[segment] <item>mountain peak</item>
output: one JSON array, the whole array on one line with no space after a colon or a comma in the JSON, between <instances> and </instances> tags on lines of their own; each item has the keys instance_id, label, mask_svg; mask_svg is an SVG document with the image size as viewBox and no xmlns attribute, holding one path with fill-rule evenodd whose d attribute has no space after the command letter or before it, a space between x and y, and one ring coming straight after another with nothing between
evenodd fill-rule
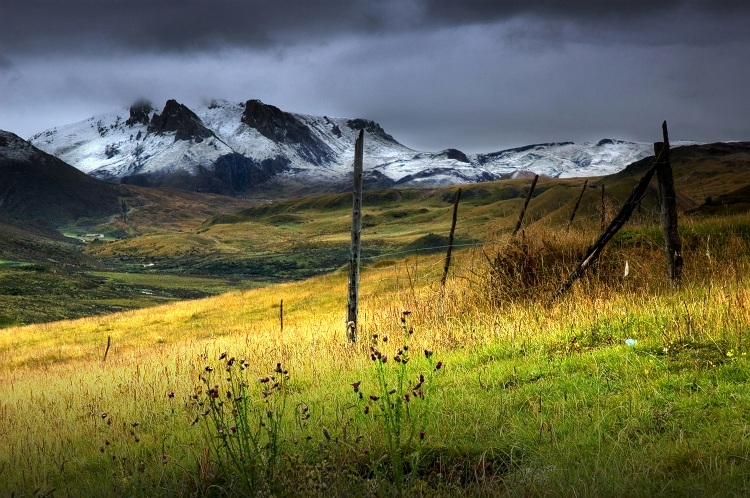
<instances>
[{"instance_id":1,"label":"mountain peak","mask_svg":"<svg viewBox=\"0 0 750 498\"><path fill-rule=\"evenodd\" d=\"M358 118L356 119L351 119L347 120L347 126L352 129L357 131L362 130L378 136L386 140L396 143L398 143L390 134L386 133L384 129L377 123L375 121Z\"/></svg>"},{"instance_id":2,"label":"mountain peak","mask_svg":"<svg viewBox=\"0 0 750 498\"><path fill-rule=\"evenodd\" d=\"M247 100L241 119L241 122L252 128L256 129L263 136L276 143L299 146L304 156L314 164L320 164L330 161L333 155L329 147L313 134L308 126L299 121L294 114L283 111L272 105L265 104L257 99Z\"/></svg>"},{"instance_id":3,"label":"mountain peak","mask_svg":"<svg viewBox=\"0 0 750 498\"><path fill-rule=\"evenodd\" d=\"M155 110L150 102L146 100L139 100L130 106L130 115L125 125L132 126L136 124L149 125L149 114Z\"/></svg>"},{"instance_id":4,"label":"mountain peak","mask_svg":"<svg viewBox=\"0 0 750 498\"><path fill-rule=\"evenodd\" d=\"M175 141L192 141L199 143L205 139L214 136L214 133L206 127L198 116L186 106L177 102L176 100L171 99L166 102L164 109L161 114L154 114L148 126L148 132L162 135L171 132L175 132Z\"/></svg>"}]
</instances>

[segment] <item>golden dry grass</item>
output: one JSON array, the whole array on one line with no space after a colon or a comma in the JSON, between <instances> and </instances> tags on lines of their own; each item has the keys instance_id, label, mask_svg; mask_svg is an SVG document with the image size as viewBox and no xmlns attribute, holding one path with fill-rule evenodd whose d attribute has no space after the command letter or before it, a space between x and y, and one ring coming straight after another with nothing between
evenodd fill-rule
<instances>
[{"instance_id":1,"label":"golden dry grass","mask_svg":"<svg viewBox=\"0 0 750 498\"><path fill-rule=\"evenodd\" d=\"M350 346L345 339L346 276L342 271L304 281L101 317L0 330L0 369L6 378L0 391L0 415L5 443L0 450L0 476L20 491L59 489L63 494L85 489L93 493L138 493L139 465L148 466L142 478L150 486L162 479L172 482L183 466L191 490L200 489L201 436L188 428L192 415L188 402L203 366L224 351L249 359L252 373L260 376L279 361L293 373L296 402L318 403L321 423L330 426L343 414L347 384L365 375L368 366L367 337L374 333L397 336L402 309L413 311L414 350L433 349L455 359L443 398L450 401L435 418L435 431L481 445L488 421L501 425L469 385L481 386L488 377L476 379L474 363L494 348L506 355L562 354L599 348L634 334L645 345L669 347L689 341L720 345L719 354L741 354L750 317L750 295L746 241L730 235L726 244L707 253L700 243L686 253L685 283L677 291L665 280L660 247L645 243L624 243L606 252L601 264L551 309L542 304L577 253L589 243L592 234L528 231L522 241L498 240L495 244L456 252L447 288L439 288L443 256L417 256L365 266L361 280L360 344ZM535 263L523 267L538 274L531 280L519 280L511 291L491 288L486 255L506 254L517 263L520 243ZM279 331L280 300L284 301L284 331ZM105 362L103 358L108 336L112 344ZM106 482L97 479L97 472L108 475ZM625 260L629 266L629 276L624 275Z\"/></svg>"}]
</instances>

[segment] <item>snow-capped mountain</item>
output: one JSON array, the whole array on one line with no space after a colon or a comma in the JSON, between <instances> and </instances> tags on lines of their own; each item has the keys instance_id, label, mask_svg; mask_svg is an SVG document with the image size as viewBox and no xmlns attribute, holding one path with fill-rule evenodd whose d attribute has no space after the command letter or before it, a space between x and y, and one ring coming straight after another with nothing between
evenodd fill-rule
<instances>
[{"instance_id":1,"label":"snow-capped mountain","mask_svg":"<svg viewBox=\"0 0 750 498\"><path fill-rule=\"evenodd\" d=\"M32 137L30 141L37 147L98 178L116 182L175 187L223 193L243 192L272 179L276 182L292 181L319 188L335 188L351 176L355 138L364 129L364 160L365 184L371 187L411 186L431 186L484 181L535 173L552 177L596 176L617 172L629 164L652 154L652 145L606 139L595 143L556 143L533 145L491 153L467 155L455 148L433 153L416 151L401 144L375 122L363 119L335 118L288 113L254 99L241 103L215 101L192 110L171 99L159 113L148 102L140 102L118 112L95 116L80 122L47 130Z\"/></svg>"}]
</instances>

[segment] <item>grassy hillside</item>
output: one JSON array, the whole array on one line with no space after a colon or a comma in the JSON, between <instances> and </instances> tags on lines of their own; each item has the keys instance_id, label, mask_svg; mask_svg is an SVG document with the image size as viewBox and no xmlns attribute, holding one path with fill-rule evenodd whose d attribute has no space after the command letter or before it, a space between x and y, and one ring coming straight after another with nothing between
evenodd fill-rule
<instances>
[{"instance_id":1,"label":"grassy hillside","mask_svg":"<svg viewBox=\"0 0 750 498\"><path fill-rule=\"evenodd\" d=\"M6 299L0 301L0 324L21 324L92 315L159 304L164 301L212 294L229 286L251 287L273 282L297 280L333 271L348 264L351 195L332 194L273 201L266 199L243 200L222 196L130 187L124 199L126 212L100 224L82 221L63 227L65 234L86 243L82 246L62 238L47 226L48 235L32 237L30 243L0 245L0 258L21 263L35 263L40 271L5 267L3 276ZM386 265L401 258L445 251L456 187L448 188L366 191L364 202L363 259L364 265ZM672 150L679 206L694 218L743 212L744 187L750 185L749 160L746 144L726 144ZM514 228L530 179L520 179L463 186L456 240L458 248L495 242ZM647 159L612 177L590 179L573 227L588 237L583 247L596 237L602 215L601 188L605 188L604 213L607 220L613 217L639 177L651 163ZM523 226L542 229L565 227L584 181L578 179L552 180L540 179ZM657 197L655 182L632 221L636 224L653 224L657 218ZM149 285L131 286L117 284L118 273L143 274ZM160 286L160 276L184 277L182 289ZM28 287L24 281L33 275L35 291L20 298L13 290ZM194 276L220 280L222 284L192 287ZM113 279L89 273L93 269L113 271Z\"/></svg>"},{"instance_id":2,"label":"grassy hillside","mask_svg":"<svg viewBox=\"0 0 750 498\"><path fill-rule=\"evenodd\" d=\"M447 286L441 288L444 243L456 188L371 192L366 196L364 243L368 252L361 283L359 343L345 341L346 270L335 252L348 245L348 195L329 195L244 207L199 223L194 219L176 229L145 230L156 218L132 218L130 229L142 236L89 244L86 253L114 266L154 263L145 274L98 272L87 275L132 288L211 289L221 295L69 321L0 330L0 413L4 445L0 445L0 481L8 496L251 496L742 496L750 493L750 399L748 395L750 336L750 215L741 211L703 212L706 192L687 187L692 175L675 159L679 196L698 212L680 217L685 263L683 282L677 287L667 280L654 200L648 196L635 220L616 236L598 264L552 307L544 303L599 231L601 184L614 211L638 178L637 172L591 181L575 224L567 231L567 218L583 183L579 180L540 180L522 235L509 237L529 181L521 179L465 187L459 212L459 241ZM231 290L228 276L247 274L266 263L280 280L326 270L322 275L254 289ZM712 172L712 198L737 191L745 180L720 160L700 166ZM224 276L210 281L198 276L202 264L213 264ZM164 266L172 260L195 263L192 267Z\"/></svg>"},{"instance_id":3,"label":"grassy hillside","mask_svg":"<svg viewBox=\"0 0 750 498\"><path fill-rule=\"evenodd\" d=\"M528 230L524 239L499 238L495 245L458 251L447 289L439 288L443 256L416 255L363 269L360 344L348 345L343 330L347 275L341 271L299 282L80 320L0 331L0 368L6 379L0 392L5 443L0 450L0 478L10 494L115 495L173 495L380 496L559 496L573 493L594 496L742 495L748 492L750 447L742 436L750 419L750 402L744 388L750 376L749 350L748 217L733 217L685 226L693 238L686 251L685 282L676 290L665 280L660 245L651 243L651 228L633 229L621 236L601 264L551 309L541 305L586 237L578 232ZM284 304L284 332L279 323L280 301Z\"/></svg>"},{"instance_id":4,"label":"grassy hillside","mask_svg":"<svg viewBox=\"0 0 750 498\"><path fill-rule=\"evenodd\" d=\"M163 225L151 230L144 228L162 217L158 214L148 217L133 215L129 231L144 235L90 246L87 253L113 266L123 265L133 272L147 263L155 271L181 274L227 276L275 281L305 278L335 269L346 263L349 237L351 196L347 193L320 195L285 200L256 202L245 209L204 218L201 227L165 230ZM442 249L449 228L456 187L427 189L407 189L366 192L363 201L363 248L365 261L388 259L410 253ZM679 207L683 210L698 210L709 197L719 199L744 184L750 185L750 176L745 175L750 158L744 143L733 146L696 146L672 151ZM460 208L457 241L460 246L491 242L514 227L529 184L528 178L464 186ZM575 221L577 229L596 231L599 227L602 212L601 189L605 190L604 209L605 219L611 219L652 160L645 160L631 166L627 171L610 177L590 179ZM539 225L557 228L566 225L584 182L579 179L540 179L526 217L525 226ZM640 223L652 223L657 219L658 203L655 181L633 221Z\"/></svg>"}]
</instances>

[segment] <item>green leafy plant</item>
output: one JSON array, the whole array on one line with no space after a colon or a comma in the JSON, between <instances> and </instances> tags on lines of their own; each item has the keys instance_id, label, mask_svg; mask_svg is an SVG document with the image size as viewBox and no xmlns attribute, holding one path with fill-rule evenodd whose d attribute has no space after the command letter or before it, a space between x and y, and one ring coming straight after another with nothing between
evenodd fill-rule
<instances>
[{"instance_id":1,"label":"green leafy plant","mask_svg":"<svg viewBox=\"0 0 750 498\"><path fill-rule=\"evenodd\" d=\"M390 359L387 352L392 342L387 336L373 335L370 350L370 357L375 367L376 381L372 394L365 394L361 380L351 384L361 406L361 413L368 422L380 426L384 434L389 469L392 474L392 481L399 496L403 495L408 480L416 474L426 438L429 409L429 389L433 375L443 368L442 361L435 362L432 351L425 350L412 362L411 350L409 346L409 339L414 333L413 327L408 324L409 311L403 311L401 316L402 340ZM422 370L416 374L421 366Z\"/></svg>"},{"instance_id":2,"label":"green leafy plant","mask_svg":"<svg viewBox=\"0 0 750 498\"><path fill-rule=\"evenodd\" d=\"M243 359L238 360L225 352L220 355L219 360L225 360L221 372L208 364L200 376L203 385L197 387L193 398L199 411L193 423L203 426L208 445L218 464L231 470L249 490L256 490L265 485L271 487L279 464L281 453L282 426L286 410L287 398L285 386L290 377L279 362L271 374L254 380L249 379L247 360Z\"/></svg>"}]
</instances>

